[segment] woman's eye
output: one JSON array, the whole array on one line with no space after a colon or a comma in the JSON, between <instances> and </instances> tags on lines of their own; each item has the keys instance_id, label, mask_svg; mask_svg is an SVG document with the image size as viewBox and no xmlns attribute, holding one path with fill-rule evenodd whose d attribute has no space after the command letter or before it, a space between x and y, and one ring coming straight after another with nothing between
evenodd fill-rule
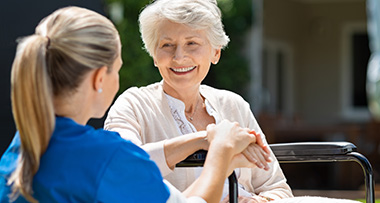
<instances>
[{"instance_id":1,"label":"woman's eye","mask_svg":"<svg viewBox=\"0 0 380 203\"><path fill-rule=\"evenodd\" d=\"M163 47L171 47L172 45L173 44L166 43L161 46Z\"/></svg>"},{"instance_id":2,"label":"woman's eye","mask_svg":"<svg viewBox=\"0 0 380 203\"><path fill-rule=\"evenodd\" d=\"M188 45L196 45L198 43L194 42L189 42Z\"/></svg>"}]
</instances>

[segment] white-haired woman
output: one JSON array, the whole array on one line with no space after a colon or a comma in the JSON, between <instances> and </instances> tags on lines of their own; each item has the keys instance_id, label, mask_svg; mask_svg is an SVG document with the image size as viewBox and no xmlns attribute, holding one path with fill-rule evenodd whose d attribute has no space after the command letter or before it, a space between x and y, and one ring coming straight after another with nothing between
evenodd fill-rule
<instances>
[{"instance_id":1,"label":"white-haired woman","mask_svg":"<svg viewBox=\"0 0 380 203\"><path fill-rule=\"evenodd\" d=\"M122 137L139 145L149 153L151 157L158 165L163 176L179 189L184 190L199 176L201 169L191 169L175 168L176 164L199 149L208 149L208 144L204 139L207 125L217 123L224 119L238 122L241 126L249 128L262 135L263 142L266 143L265 138L250 108L249 104L238 95L229 91L217 89L201 84L208 72L211 64L217 64L220 58L222 49L227 46L229 39L225 33L221 19L221 13L215 0L157 0L144 8L139 17L141 35L146 49L151 56L163 79L163 81L139 88L134 87L127 90L119 97L111 108L105 123L105 129L119 132ZM257 167L237 170L238 178L240 185L240 200L249 200L260 202L266 202L270 200L292 197L292 193L273 153L269 152L273 161L268 163L266 158L262 156L261 149L257 144L253 144L243 153L250 161L257 163ZM223 194L227 197L227 191Z\"/></svg>"},{"instance_id":2,"label":"white-haired woman","mask_svg":"<svg viewBox=\"0 0 380 203\"><path fill-rule=\"evenodd\" d=\"M23 38L19 44L12 68L11 88L13 113L18 131L10 146L3 155L0 164L0 202L158 202L220 202L224 180L235 167L254 166L240 153L251 143L256 142L256 137L248 129L239 127L237 123L223 121L221 125L209 125L207 133L208 141L210 141L209 152L202 175L183 194L163 179L156 165L142 149L132 143L121 138L118 133L102 130L96 130L86 124L91 117L101 117L110 105L118 89L119 77L118 73L122 63L120 55L121 46L118 33L113 24L106 18L97 13L83 8L67 7L56 11L41 21L33 35Z\"/></svg>"}]
</instances>

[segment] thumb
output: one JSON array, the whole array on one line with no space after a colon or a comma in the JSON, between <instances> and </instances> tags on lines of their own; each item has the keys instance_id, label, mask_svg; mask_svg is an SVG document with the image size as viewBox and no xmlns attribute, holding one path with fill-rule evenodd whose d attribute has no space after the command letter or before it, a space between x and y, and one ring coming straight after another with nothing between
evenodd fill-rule
<instances>
[{"instance_id":1,"label":"thumb","mask_svg":"<svg viewBox=\"0 0 380 203\"><path fill-rule=\"evenodd\" d=\"M212 124L209 124L206 128L207 131L213 130L216 126L213 122Z\"/></svg>"},{"instance_id":2,"label":"thumb","mask_svg":"<svg viewBox=\"0 0 380 203\"><path fill-rule=\"evenodd\" d=\"M210 124L206 127L207 133L207 139L209 143L213 140L214 136L215 136L216 126L215 124Z\"/></svg>"}]
</instances>

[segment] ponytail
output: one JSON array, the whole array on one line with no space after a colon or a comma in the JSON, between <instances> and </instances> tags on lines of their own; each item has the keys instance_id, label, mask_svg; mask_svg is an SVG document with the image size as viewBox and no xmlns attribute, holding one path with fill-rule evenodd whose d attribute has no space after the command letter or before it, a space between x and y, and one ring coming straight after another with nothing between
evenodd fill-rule
<instances>
[{"instance_id":1,"label":"ponytail","mask_svg":"<svg viewBox=\"0 0 380 203\"><path fill-rule=\"evenodd\" d=\"M46 50L49 43L49 38L39 35L33 35L23 39L18 47L15 59L12 66L11 79L11 95L13 116L21 139L21 150L19 158L19 163L9 179L7 183L12 185L12 191L11 198L14 199L20 194L26 198L29 202L37 202L32 196L32 183L33 177L37 172L39 168L41 155L46 151L49 142L55 125L55 120L52 91L50 78L48 74L46 62Z\"/></svg>"}]
</instances>

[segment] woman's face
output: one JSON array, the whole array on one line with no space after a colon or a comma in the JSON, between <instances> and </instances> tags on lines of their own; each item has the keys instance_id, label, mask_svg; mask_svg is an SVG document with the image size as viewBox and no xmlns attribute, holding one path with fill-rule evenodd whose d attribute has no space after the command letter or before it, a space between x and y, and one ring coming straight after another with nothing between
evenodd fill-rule
<instances>
[{"instance_id":1,"label":"woman's face","mask_svg":"<svg viewBox=\"0 0 380 203\"><path fill-rule=\"evenodd\" d=\"M210 67L210 63L215 63L219 60L220 54L220 49L215 49L211 46L204 30L195 30L185 25L176 23L166 20L165 20L160 23L158 30L158 41L153 58L155 64L158 68L164 80L164 90L169 91L172 89L177 91L181 89L198 88L200 84L206 76Z\"/></svg>"}]
</instances>

